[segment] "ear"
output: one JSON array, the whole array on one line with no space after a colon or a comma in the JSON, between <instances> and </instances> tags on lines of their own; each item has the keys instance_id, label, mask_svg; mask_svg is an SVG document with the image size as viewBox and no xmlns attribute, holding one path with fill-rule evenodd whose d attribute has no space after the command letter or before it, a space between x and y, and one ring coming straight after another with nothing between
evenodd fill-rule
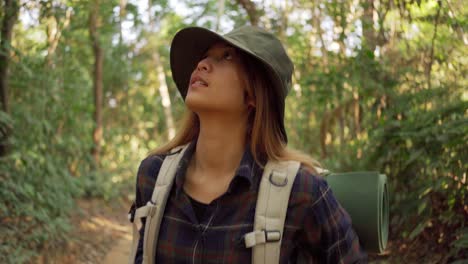
<instances>
[{"instance_id":1,"label":"ear","mask_svg":"<svg viewBox=\"0 0 468 264\"><path fill-rule=\"evenodd\" d=\"M251 98L246 98L247 100L246 99L247 108L250 109L255 109L256 107L255 101L254 99L250 97Z\"/></svg>"},{"instance_id":2,"label":"ear","mask_svg":"<svg viewBox=\"0 0 468 264\"><path fill-rule=\"evenodd\" d=\"M245 95L245 99L246 103L249 108L255 108L256 106L255 98L253 96L249 95L249 94L246 90Z\"/></svg>"}]
</instances>

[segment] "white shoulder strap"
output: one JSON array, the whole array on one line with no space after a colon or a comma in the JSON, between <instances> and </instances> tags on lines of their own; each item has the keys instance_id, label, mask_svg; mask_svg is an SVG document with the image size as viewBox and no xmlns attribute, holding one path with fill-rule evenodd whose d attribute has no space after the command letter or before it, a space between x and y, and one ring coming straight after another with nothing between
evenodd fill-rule
<instances>
[{"instance_id":1,"label":"white shoulder strap","mask_svg":"<svg viewBox=\"0 0 468 264\"><path fill-rule=\"evenodd\" d=\"M129 263L134 263L136 252L138 246L139 234L138 229L136 225L137 219L146 217L143 250L143 264L147 264L154 263L157 242L160 226L169 194L173 184L176 171L179 163L189 144L177 147L171 150L171 154L166 156L161 167L156 181L151 200L144 206L137 209L136 210L133 217L129 216L130 219L133 223L133 241L132 252L130 255Z\"/></svg>"},{"instance_id":2,"label":"white shoulder strap","mask_svg":"<svg viewBox=\"0 0 468 264\"><path fill-rule=\"evenodd\" d=\"M133 264L135 259L138 246L139 239L140 237L138 224L140 219L143 218L147 217L149 209L149 207L145 205L135 210L135 204L133 204L132 207L131 212L129 212L128 216L129 220L132 224L132 243L131 252L129 256L129 260L128 262L129 264Z\"/></svg>"},{"instance_id":3,"label":"white shoulder strap","mask_svg":"<svg viewBox=\"0 0 468 264\"><path fill-rule=\"evenodd\" d=\"M245 244L247 248L253 247L252 254L252 264L258 264L262 263L269 264L279 263L281 242L290 194L294 180L301 164L296 161L269 162L265 167L261 181L257 200L254 224L254 231L245 235Z\"/></svg>"}]
</instances>

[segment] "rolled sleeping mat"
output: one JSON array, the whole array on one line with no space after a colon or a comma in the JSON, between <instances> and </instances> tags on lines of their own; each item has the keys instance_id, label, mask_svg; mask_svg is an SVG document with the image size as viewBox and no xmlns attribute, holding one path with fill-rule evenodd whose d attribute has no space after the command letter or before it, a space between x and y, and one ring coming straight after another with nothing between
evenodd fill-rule
<instances>
[{"instance_id":1,"label":"rolled sleeping mat","mask_svg":"<svg viewBox=\"0 0 468 264\"><path fill-rule=\"evenodd\" d=\"M349 214L352 220L354 229L359 237L361 244L367 252L378 253L382 253L386 247L388 238L389 218L389 200L387 186L387 179L386 175L375 172L351 172L347 173L330 173L324 176L336 198Z\"/></svg>"}]
</instances>

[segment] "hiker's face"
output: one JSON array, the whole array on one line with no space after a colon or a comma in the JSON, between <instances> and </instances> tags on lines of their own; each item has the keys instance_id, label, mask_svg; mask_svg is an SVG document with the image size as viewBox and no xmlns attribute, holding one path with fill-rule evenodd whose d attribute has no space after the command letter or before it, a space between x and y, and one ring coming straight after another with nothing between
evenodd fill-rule
<instances>
[{"instance_id":1,"label":"hiker's face","mask_svg":"<svg viewBox=\"0 0 468 264\"><path fill-rule=\"evenodd\" d=\"M230 115L242 115L246 113L248 104L253 102L247 94L246 75L242 65L240 55L236 49L223 43L217 43L208 50L198 64L192 73L187 94L185 101L189 109L197 113L218 113Z\"/></svg>"}]
</instances>

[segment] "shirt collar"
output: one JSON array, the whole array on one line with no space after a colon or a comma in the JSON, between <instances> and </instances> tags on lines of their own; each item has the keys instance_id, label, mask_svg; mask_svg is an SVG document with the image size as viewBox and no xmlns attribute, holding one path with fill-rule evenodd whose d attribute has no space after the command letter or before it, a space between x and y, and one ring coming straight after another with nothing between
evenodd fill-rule
<instances>
[{"instance_id":1,"label":"shirt collar","mask_svg":"<svg viewBox=\"0 0 468 264\"><path fill-rule=\"evenodd\" d=\"M240 164L236 170L235 175L228 188L227 192L229 193L241 191L247 189L253 186L253 182L258 169L258 165L257 165L248 145L246 145ZM180 195L181 192L183 192L183 186L185 179L185 175L190 161L195 151L196 147L196 139L189 144L189 145L178 165L175 177L176 192L176 196Z\"/></svg>"},{"instance_id":2,"label":"shirt collar","mask_svg":"<svg viewBox=\"0 0 468 264\"><path fill-rule=\"evenodd\" d=\"M257 171L257 165L248 145L246 145L241 161L236 171L236 173L228 189L228 193L236 191L240 191L242 187L247 188L253 186L254 179Z\"/></svg>"},{"instance_id":3,"label":"shirt collar","mask_svg":"<svg viewBox=\"0 0 468 264\"><path fill-rule=\"evenodd\" d=\"M176 192L176 196L179 196L182 191L183 193L183 185L185 180L185 176L189 163L194 152L195 152L196 140L195 140L191 142L190 142L188 147L184 154L183 155L177 167L175 178Z\"/></svg>"}]
</instances>

